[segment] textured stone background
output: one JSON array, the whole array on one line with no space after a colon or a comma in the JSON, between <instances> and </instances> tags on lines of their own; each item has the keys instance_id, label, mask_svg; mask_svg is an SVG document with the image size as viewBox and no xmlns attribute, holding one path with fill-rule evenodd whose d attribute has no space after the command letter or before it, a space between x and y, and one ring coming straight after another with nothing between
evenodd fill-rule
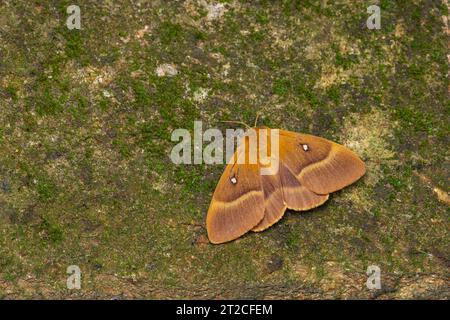
<instances>
[{"instance_id":1,"label":"textured stone background","mask_svg":"<svg viewBox=\"0 0 450 320\"><path fill-rule=\"evenodd\" d=\"M0 1L0 298L416 298L449 298L449 199L448 195L449 123L446 5L438 0L326 1L124 1L24 1ZM363 180L333 195L324 206L304 213L288 212L279 224L262 233L252 233L226 245L214 246L207 242L204 221L209 202L224 166L174 166L169 160L171 130L181 127L192 130L194 120L202 120L207 127L226 128L222 120L243 120L251 124L257 112L263 113L260 123L268 126L319 135L351 147L365 160L369 171ZM374 264L382 269L382 290L370 291L365 287L367 266ZM81 290L66 290L66 267L78 264L83 273ZM82 30L66 29L67 6L77 2L81 6ZM381 6L382 30L367 30L367 6L376 3Z\"/></svg>"}]
</instances>

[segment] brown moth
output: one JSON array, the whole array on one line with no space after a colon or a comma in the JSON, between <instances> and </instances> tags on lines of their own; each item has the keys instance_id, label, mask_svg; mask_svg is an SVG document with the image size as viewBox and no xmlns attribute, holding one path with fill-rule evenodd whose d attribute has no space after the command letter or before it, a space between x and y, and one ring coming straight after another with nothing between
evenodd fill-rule
<instances>
[{"instance_id":1,"label":"brown moth","mask_svg":"<svg viewBox=\"0 0 450 320\"><path fill-rule=\"evenodd\" d=\"M249 161L249 150L248 143L241 144L227 165L215 189L207 215L206 223L207 231L210 242L217 244L231 241L250 231L258 232L266 229L281 219L286 209L292 209L298 211L308 210L321 205L329 199L329 194L352 184L365 174L365 166L362 160L352 151L341 145L320 137L283 130L278 130L278 153L276 157L278 168L275 174L261 175L261 168L266 166L262 165L259 156L257 162L253 164ZM270 129L264 128L267 133L267 150L270 150ZM257 149L262 148L264 139L257 138ZM244 154L246 162L237 161L238 157ZM253 128L259 138L261 128Z\"/></svg>"}]
</instances>

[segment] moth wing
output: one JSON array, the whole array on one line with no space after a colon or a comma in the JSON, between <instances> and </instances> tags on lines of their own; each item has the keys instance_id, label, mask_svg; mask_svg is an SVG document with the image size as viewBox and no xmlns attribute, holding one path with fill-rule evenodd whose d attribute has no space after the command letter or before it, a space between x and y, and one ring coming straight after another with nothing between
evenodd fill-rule
<instances>
[{"instance_id":1,"label":"moth wing","mask_svg":"<svg viewBox=\"0 0 450 320\"><path fill-rule=\"evenodd\" d=\"M284 201L283 195L283 191L279 174L275 174L273 175L261 175L261 181L264 194L264 218L251 230L257 232L262 231L266 229L274 224L282 218L286 209L286 205Z\"/></svg>"},{"instance_id":2,"label":"moth wing","mask_svg":"<svg viewBox=\"0 0 450 320\"><path fill-rule=\"evenodd\" d=\"M325 195L343 188L353 183L365 174L366 169L364 163L354 152L343 146L323 138L305 134L300 134L288 131L280 130L280 161L297 177L301 184L309 190L317 194Z\"/></svg>"},{"instance_id":3,"label":"moth wing","mask_svg":"<svg viewBox=\"0 0 450 320\"><path fill-rule=\"evenodd\" d=\"M224 243L236 239L249 231L259 223L264 218L264 195L261 183L261 178L258 164L248 164L230 163L226 167L220 179L213 195L207 215L206 224L208 236L212 243Z\"/></svg>"},{"instance_id":4,"label":"moth wing","mask_svg":"<svg viewBox=\"0 0 450 320\"><path fill-rule=\"evenodd\" d=\"M308 210L321 205L328 199L328 195L319 195L302 186L298 179L284 163L280 160L279 155L272 155L272 163L271 170L265 171L273 174L267 175L262 175L261 178L262 187L264 192L264 202L265 208L264 217L258 225L251 230L257 232L262 231L273 225L283 217L286 208L294 209L299 211L304 210ZM266 144L271 139L259 139L259 145ZM270 141L268 147L264 150L270 150ZM274 165L273 161L278 161L278 165ZM281 145L284 141L280 140ZM273 168L277 168L276 172ZM266 132L269 136L269 131Z\"/></svg>"},{"instance_id":5,"label":"moth wing","mask_svg":"<svg viewBox=\"0 0 450 320\"><path fill-rule=\"evenodd\" d=\"M289 168L281 163L279 173L280 171L280 179L282 184L284 201L285 201L287 208L292 209L298 211L303 211L312 209L321 205L328 200L329 196L328 194L317 194L309 190L309 189L302 185L298 178L293 174Z\"/></svg>"},{"instance_id":6,"label":"moth wing","mask_svg":"<svg viewBox=\"0 0 450 320\"><path fill-rule=\"evenodd\" d=\"M319 195L309 190L301 184L295 176L287 167L280 162L278 174L274 175L265 175L261 176L263 190L264 192L264 205L265 207L264 216L260 223L252 229L252 231L259 232L264 230L276 223L282 218L287 208L299 211L302 211L311 209L321 205L328 200L329 196L327 195Z\"/></svg>"}]
</instances>

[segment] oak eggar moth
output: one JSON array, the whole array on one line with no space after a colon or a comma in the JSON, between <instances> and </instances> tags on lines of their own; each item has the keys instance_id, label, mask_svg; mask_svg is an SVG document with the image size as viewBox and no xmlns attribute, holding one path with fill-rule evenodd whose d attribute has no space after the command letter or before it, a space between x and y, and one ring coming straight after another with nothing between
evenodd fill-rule
<instances>
[{"instance_id":1,"label":"oak eggar moth","mask_svg":"<svg viewBox=\"0 0 450 320\"><path fill-rule=\"evenodd\" d=\"M290 209L298 211L308 210L321 205L328 199L329 194L352 184L365 174L366 169L364 163L354 152L343 146L323 138L282 130L278 130L278 151L277 155L270 154L271 160L279 162L275 174L265 175L261 174L262 165L259 156L256 163L249 162L249 143L242 143L237 149L233 157L226 167L215 189L207 215L206 224L209 240L216 244L234 240L251 230L256 232L263 231L281 219L286 209ZM262 130L254 127L254 131L258 137L263 132L263 139L257 138L257 151L266 143L270 144L270 129ZM245 161L238 161L239 155L245 155ZM266 150L271 150L266 144Z\"/></svg>"}]
</instances>

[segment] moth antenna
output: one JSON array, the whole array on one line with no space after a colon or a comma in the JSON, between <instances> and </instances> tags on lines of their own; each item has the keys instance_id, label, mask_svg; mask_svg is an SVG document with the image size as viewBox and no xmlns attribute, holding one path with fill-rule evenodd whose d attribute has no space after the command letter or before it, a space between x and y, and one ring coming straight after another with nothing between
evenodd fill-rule
<instances>
[{"instance_id":1,"label":"moth antenna","mask_svg":"<svg viewBox=\"0 0 450 320\"><path fill-rule=\"evenodd\" d=\"M254 126L256 129L257 122L260 115L259 111L258 113L257 111L256 116Z\"/></svg>"},{"instance_id":2,"label":"moth antenna","mask_svg":"<svg viewBox=\"0 0 450 320\"><path fill-rule=\"evenodd\" d=\"M244 125L247 129L251 129L251 127L249 125L242 121L221 121L219 122L227 123L231 123Z\"/></svg>"}]
</instances>

